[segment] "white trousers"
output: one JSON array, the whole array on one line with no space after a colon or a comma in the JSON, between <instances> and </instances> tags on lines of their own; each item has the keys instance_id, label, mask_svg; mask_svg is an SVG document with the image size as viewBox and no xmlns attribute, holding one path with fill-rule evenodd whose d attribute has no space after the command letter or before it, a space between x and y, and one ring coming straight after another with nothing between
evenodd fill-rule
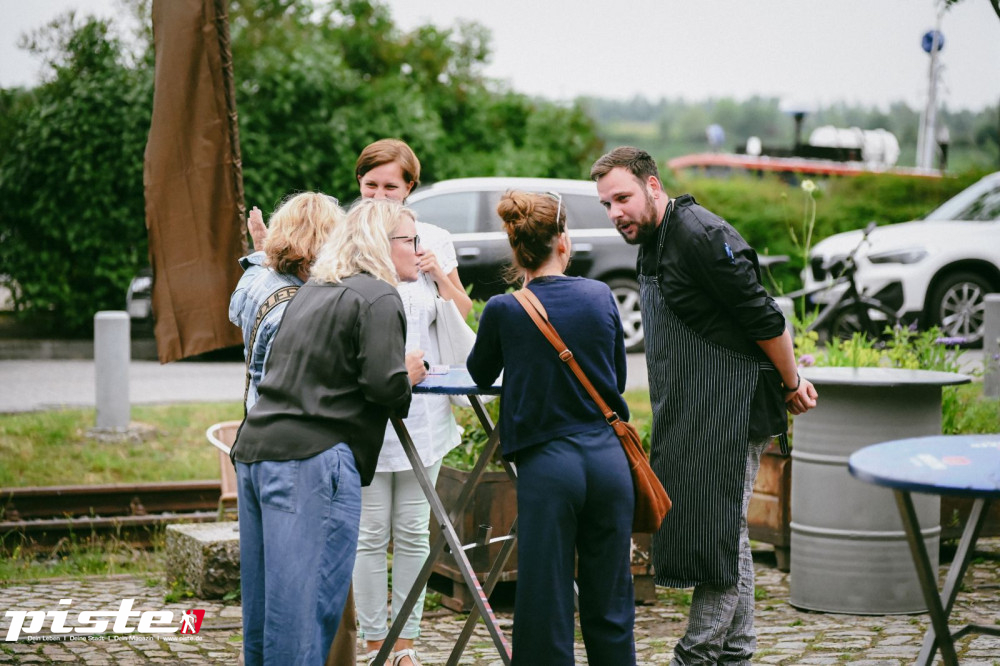
<instances>
[{"instance_id":1,"label":"white trousers","mask_svg":"<svg viewBox=\"0 0 1000 666\"><path fill-rule=\"evenodd\" d=\"M397 472L376 472L372 484L362 489L362 508L356 562L353 576L356 606L361 636L368 641L381 641L388 635L388 547L390 535L393 541L392 576L392 621L408 595L429 553L429 525L430 507L413 470ZM419 636L425 587L399 637L412 640ZM440 460L424 469L432 484L436 483L441 464Z\"/></svg>"}]
</instances>

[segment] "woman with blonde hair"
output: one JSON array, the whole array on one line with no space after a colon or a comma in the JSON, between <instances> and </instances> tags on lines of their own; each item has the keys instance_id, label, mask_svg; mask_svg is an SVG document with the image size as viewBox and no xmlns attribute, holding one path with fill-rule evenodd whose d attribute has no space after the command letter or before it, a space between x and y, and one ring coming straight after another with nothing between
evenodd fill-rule
<instances>
[{"instance_id":1,"label":"woman with blonde hair","mask_svg":"<svg viewBox=\"0 0 1000 666\"><path fill-rule=\"evenodd\" d=\"M238 477L245 663L318 664L325 659L344 608L354 564L361 508L361 486L371 483L389 415L406 415L413 385L426 375L422 362L410 363L404 358L405 314L395 284L416 280L420 272L413 213L394 203L371 200L356 207L334 227L315 262L311 277L288 304L279 330L274 337L257 401L240 428L232 453Z\"/></svg>"},{"instance_id":2,"label":"woman with blonde hair","mask_svg":"<svg viewBox=\"0 0 1000 666\"><path fill-rule=\"evenodd\" d=\"M287 302L282 302L262 311L262 305L281 288L301 286L308 277L311 266L330 232L345 216L336 199L325 194L314 192L304 192L288 197L272 214L266 240L255 236L255 245L263 246L262 250L241 259L245 271L232 295L229 308L229 319L243 330L244 354L248 361L249 381L246 389L245 408L248 412L257 400L257 388L263 376L265 364L273 337L281 321ZM264 228L260 210L254 206L250 214L249 229ZM251 338L258 314L263 314L251 349Z\"/></svg>"},{"instance_id":3,"label":"woman with blonde hair","mask_svg":"<svg viewBox=\"0 0 1000 666\"><path fill-rule=\"evenodd\" d=\"M628 463L617 436L578 379L511 293L490 298L482 314L476 342L466 366L478 386L489 386L504 372L499 425L503 455L517 463L518 545L518 574L513 627L513 665L564 666L574 664L574 568L578 571L580 625L589 663L622 666L634 664L634 595L630 567L630 554L634 493ZM566 225L566 212L558 195L506 192L497 208L513 251L514 263L525 286L545 308L548 318L603 399L625 421L629 410L622 397L626 379L624 336L614 295L603 282L565 275L572 248Z\"/></svg>"},{"instance_id":4,"label":"woman with blonde hair","mask_svg":"<svg viewBox=\"0 0 1000 666\"><path fill-rule=\"evenodd\" d=\"M366 642L367 660L373 660L388 633L388 546L391 537L393 545L392 574L392 611L401 607L429 553L429 505L394 430L388 427L373 483L362 491L362 515L354 587L360 631ZM407 319L406 357L437 365L440 358L435 325L437 297L454 302L464 317L473 305L458 276L456 253L448 231L418 220L416 228L420 246L420 279L398 285ZM363 200L386 199L403 202L420 180L420 162L408 144L397 139L383 139L366 146L357 159L356 175ZM444 455L461 440L447 396L422 394L414 396L405 424L432 484L436 481ZM420 597L393 647L395 652L390 663L396 666L418 666L414 643L419 634L424 598Z\"/></svg>"}]
</instances>

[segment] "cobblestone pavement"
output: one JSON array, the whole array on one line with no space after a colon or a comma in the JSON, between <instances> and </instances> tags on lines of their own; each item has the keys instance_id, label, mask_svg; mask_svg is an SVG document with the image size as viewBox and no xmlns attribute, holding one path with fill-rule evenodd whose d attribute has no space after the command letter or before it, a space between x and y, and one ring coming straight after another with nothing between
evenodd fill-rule
<instances>
[{"instance_id":1,"label":"cobblestone pavement","mask_svg":"<svg viewBox=\"0 0 1000 666\"><path fill-rule=\"evenodd\" d=\"M31 641L25 631L18 642L0 642L0 664L38 664L83 663L88 665L165 663L180 664L235 664L240 650L240 606L232 604L195 600L165 603L167 590L162 581L132 576L109 576L49 581L0 588L0 608L6 610L68 610L66 627L81 623L77 614L83 610L118 609L123 599L135 599L133 611L172 611L177 624L183 609L205 609L205 620L198 635L190 638L172 634L168 640L137 633L100 637L75 634L70 639L51 633L51 615ZM789 606L789 576L773 567L773 555L765 549L756 553L758 650L755 662L762 664L836 664L897 665L913 663L928 624L927 615L865 616L803 612ZM1000 625L1000 538L982 539L958 600L951 624ZM637 607L636 633L638 664L667 664L686 621L683 591L662 591L659 603ZM426 666L444 664L465 617L443 609L426 613L418 646ZM1000 637L969 635L957 642L961 663L1000 666ZM485 628L480 624L461 663L472 665L500 664ZM497 613L506 634L511 630L511 614ZM12 617L0 618L0 638L7 635ZM581 641L577 641L577 663L587 664ZM136 614L128 625L135 627L140 619ZM29 615L22 624L30 629L32 619ZM73 599L71 604L58 605L61 599Z\"/></svg>"}]
</instances>

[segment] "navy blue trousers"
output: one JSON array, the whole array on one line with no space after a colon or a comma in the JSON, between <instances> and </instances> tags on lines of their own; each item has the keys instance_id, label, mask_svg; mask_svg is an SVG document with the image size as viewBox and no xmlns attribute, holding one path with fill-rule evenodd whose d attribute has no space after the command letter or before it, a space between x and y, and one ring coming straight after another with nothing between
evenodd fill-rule
<instances>
[{"instance_id":1,"label":"navy blue trousers","mask_svg":"<svg viewBox=\"0 0 1000 666\"><path fill-rule=\"evenodd\" d=\"M634 636L634 591L630 568L631 528L634 506L634 492L626 457L611 427L603 428L549 441L517 452L518 566L513 633L513 663L517 666L557 666L574 664L574 608L573 589L575 554L577 558L581 631L590 665L627 666L635 664Z\"/></svg>"}]
</instances>

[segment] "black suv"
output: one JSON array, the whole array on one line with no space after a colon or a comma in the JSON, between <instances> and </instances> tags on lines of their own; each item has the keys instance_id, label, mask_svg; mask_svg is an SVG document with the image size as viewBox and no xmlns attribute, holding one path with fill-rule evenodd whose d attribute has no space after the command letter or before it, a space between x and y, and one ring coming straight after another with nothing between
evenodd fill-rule
<instances>
[{"instance_id":1,"label":"black suv","mask_svg":"<svg viewBox=\"0 0 1000 666\"><path fill-rule=\"evenodd\" d=\"M464 285L472 287L472 298L483 299L504 292L509 286L502 277L503 270L511 262L511 250L495 209L504 191L553 192L561 195L572 242L572 258L567 274L597 279L607 283L616 297L624 329L626 349L632 353L643 350L643 338L636 273L637 248L626 244L615 230L599 202L595 183L591 181L538 178L507 178L495 177L446 180L419 188L408 198L407 205L416 212L419 220L439 226L451 232L459 263L459 274Z\"/></svg>"}]
</instances>

